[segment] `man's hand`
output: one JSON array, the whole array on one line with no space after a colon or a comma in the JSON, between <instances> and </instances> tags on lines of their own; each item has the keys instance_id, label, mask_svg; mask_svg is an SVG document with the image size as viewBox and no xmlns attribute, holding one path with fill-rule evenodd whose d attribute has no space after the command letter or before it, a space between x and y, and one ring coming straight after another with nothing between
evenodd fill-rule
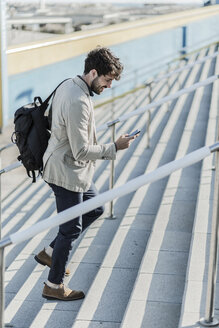
<instances>
[{"instance_id":1,"label":"man's hand","mask_svg":"<svg viewBox=\"0 0 219 328\"><path fill-rule=\"evenodd\" d=\"M123 135L119 137L115 143L116 143L117 150L127 149L130 145L133 140L137 137L138 137L139 134L131 137L128 136L128 134L124 135Z\"/></svg>"}]
</instances>

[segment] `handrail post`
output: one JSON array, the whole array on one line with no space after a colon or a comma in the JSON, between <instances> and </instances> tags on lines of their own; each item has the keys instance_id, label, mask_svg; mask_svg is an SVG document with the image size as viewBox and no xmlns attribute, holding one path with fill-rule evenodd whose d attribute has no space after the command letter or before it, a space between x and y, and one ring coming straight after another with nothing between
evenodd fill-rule
<instances>
[{"instance_id":1,"label":"handrail post","mask_svg":"<svg viewBox=\"0 0 219 328\"><path fill-rule=\"evenodd\" d=\"M170 83L170 77L168 77L167 80L167 87L168 87L167 91L167 95L171 94L170 93L171 88ZM170 108L170 104L171 103L167 102L167 112L169 112ZM169 73L170 73L171 67L170 63L168 63L168 70L167 68L168 72Z\"/></svg>"},{"instance_id":2,"label":"handrail post","mask_svg":"<svg viewBox=\"0 0 219 328\"><path fill-rule=\"evenodd\" d=\"M178 89L179 91L181 87L180 78L180 73L177 73L177 79L178 85ZM179 69L181 64L180 65L180 61L178 61L177 69Z\"/></svg>"},{"instance_id":3,"label":"handrail post","mask_svg":"<svg viewBox=\"0 0 219 328\"><path fill-rule=\"evenodd\" d=\"M4 322L4 311L5 305L4 288L4 274L5 268L4 251L4 247L0 248L0 301L1 299L0 308L0 328L4 328L5 327Z\"/></svg>"},{"instance_id":4,"label":"handrail post","mask_svg":"<svg viewBox=\"0 0 219 328\"><path fill-rule=\"evenodd\" d=\"M219 152L217 149L215 157L215 167L216 167L215 171L214 192L213 209L212 220L211 233L210 252L209 259L208 276L207 291L206 302L205 317L200 319L200 324L205 327L214 327L219 325L219 321L213 317L214 315L215 290L216 283L217 269L218 247L218 239L219 217L219 193L218 189L219 183Z\"/></svg>"},{"instance_id":5,"label":"handrail post","mask_svg":"<svg viewBox=\"0 0 219 328\"><path fill-rule=\"evenodd\" d=\"M115 112L114 108L115 106L114 100L115 94L115 89L113 86L111 89L111 96L112 100L111 107L111 119L114 120Z\"/></svg>"},{"instance_id":6,"label":"handrail post","mask_svg":"<svg viewBox=\"0 0 219 328\"><path fill-rule=\"evenodd\" d=\"M134 78L134 82L135 80L134 84L134 88L136 88L138 84L138 69L135 69L134 72L135 77Z\"/></svg>"},{"instance_id":7,"label":"handrail post","mask_svg":"<svg viewBox=\"0 0 219 328\"><path fill-rule=\"evenodd\" d=\"M2 226L1 228L2 224L2 201L1 188L2 190L1 185L1 157L0 159L0 240L1 238L1 234Z\"/></svg>"},{"instance_id":8,"label":"handrail post","mask_svg":"<svg viewBox=\"0 0 219 328\"><path fill-rule=\"evenodd\" d=\"M138 105L137 99L138 100L137 92L135 90L134 95L134 108L136 109ZM138 84L138 71L136 68L135 73L135 79L134 88L136 88Z\"/></svg>"},{"instance_id":9,"label":"handrail post","mask_svg":"<svg viewBox=\"0 0 219 328\"><path fill-rule=\"evenodd\" d=\"M0 248L0 328L11 327L13 327L13 324L7 323L5 325L4 321L4 317L5 301L4 285L5 281L4 276L5 278L5 259L4 255L5 247L11 244L11 242L8 238Z\"/></svg>"},{"instance_id":10,"label":"handrail post","mask_svg":"<svg viewBox=\"0 0 219 328\"><path fill-rule=\"evenodd\" d=\"M147 147L145 148L150 148L150 132L151 118L151 110L148 110L148 114L147 125Z\"/></svg>"},{"instance_id":11,"label":"handrail post","mask_svg":"<svg viewBox=\"0 0 219 328\"><path fill-rule=\"evenodd\" d=\"M2 183L1 178L1 171L2 167L1 154L2 149L0 149L0 240L2 236L1 237L2 224L1 220L2 222L2 200L1 189L2 191L1 185L1 181Z\"/></svg>"},{"instance_id":12,"label":"handrail post","mask_svg":"<svg viewBox=\"0 0 219 328\"><path fill-rule=\"evenodd\" d=\"M146 148L150 148L150 132L151 116L151 111L149 108L148 112L147 127L146 126L147 132L147 137ZM149 103L149 105L152 101L152 85L153 81L150 81L147 85L149 89L148 93Z\"/></svg>"},{"instance_id":13,"label":"handrail post","mask_svg":"<svg viewBox=\"0 0 219 328\"><path fill-rule=\"evenodd\" d=\"M113 189L114 185L115 166L115 160L113 159L110 164L110 174L109 185L109 189ZM112 122L111 127L111 134L112 142L115 143L115 128L116 122ZM109 219L114 219L116 218L113 213L113 199L110 203L109 215Z\"/></svg>"}]
</instances>

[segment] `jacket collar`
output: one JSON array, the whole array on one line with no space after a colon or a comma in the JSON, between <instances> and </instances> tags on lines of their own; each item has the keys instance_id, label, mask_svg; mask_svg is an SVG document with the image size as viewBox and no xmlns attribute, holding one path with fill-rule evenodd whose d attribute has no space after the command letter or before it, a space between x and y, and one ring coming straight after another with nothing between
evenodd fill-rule
<instances>
[{"instance_id":1,"label":"jacket collar","mask_svg":"<svg viewBox=\"0 0 219 328\"><path fill-rule=\"evenodd\" d=\"M88 82L84 81L82 77L78 75L78 77L77 75L74 79L75 83L76 83L82 88L85 93L91 96L95 96L94 95L90 87L87 83Z\"/></svg>"}]
</instances>

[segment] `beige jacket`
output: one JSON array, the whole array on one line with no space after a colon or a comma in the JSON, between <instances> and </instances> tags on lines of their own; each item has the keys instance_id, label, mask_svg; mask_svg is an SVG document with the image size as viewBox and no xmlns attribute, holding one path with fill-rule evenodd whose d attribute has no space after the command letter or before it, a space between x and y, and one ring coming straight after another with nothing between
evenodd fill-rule
<instances>
[{"instance_id":1,"label":"beige jacket","mask_svg":"<svg viewBox=\"0 0 219 328\"><path fill-rule=\"evenodd\" d=\"M43 179L46 181L76 192L83 192L88 190L91 184L95 167L95 161L98 159L115 159L116 155L116 151L114 143L102 145L97 145L94 116L93 106L87 85L78 76L63 83L56 91L52 104L52 124L51 135L48 146L43 158L44 166Z\"/></svg>"}]
</instances>

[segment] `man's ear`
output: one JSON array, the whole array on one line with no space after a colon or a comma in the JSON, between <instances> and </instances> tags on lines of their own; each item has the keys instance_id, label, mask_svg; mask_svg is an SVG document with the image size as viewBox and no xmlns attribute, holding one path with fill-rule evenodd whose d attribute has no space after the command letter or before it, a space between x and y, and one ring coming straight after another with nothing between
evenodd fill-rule
<instances>
[{"instance_id":1,"label":"man's ear","mask_svg":"<svg viewBox=\"0 0 219 328\"><path fill-rule=\"evenodd\" d=\"M92 69L90 72L93 79L97 77L98 75L97 71L95 70L97 69Z\"/></svg>"}]
</instances>

